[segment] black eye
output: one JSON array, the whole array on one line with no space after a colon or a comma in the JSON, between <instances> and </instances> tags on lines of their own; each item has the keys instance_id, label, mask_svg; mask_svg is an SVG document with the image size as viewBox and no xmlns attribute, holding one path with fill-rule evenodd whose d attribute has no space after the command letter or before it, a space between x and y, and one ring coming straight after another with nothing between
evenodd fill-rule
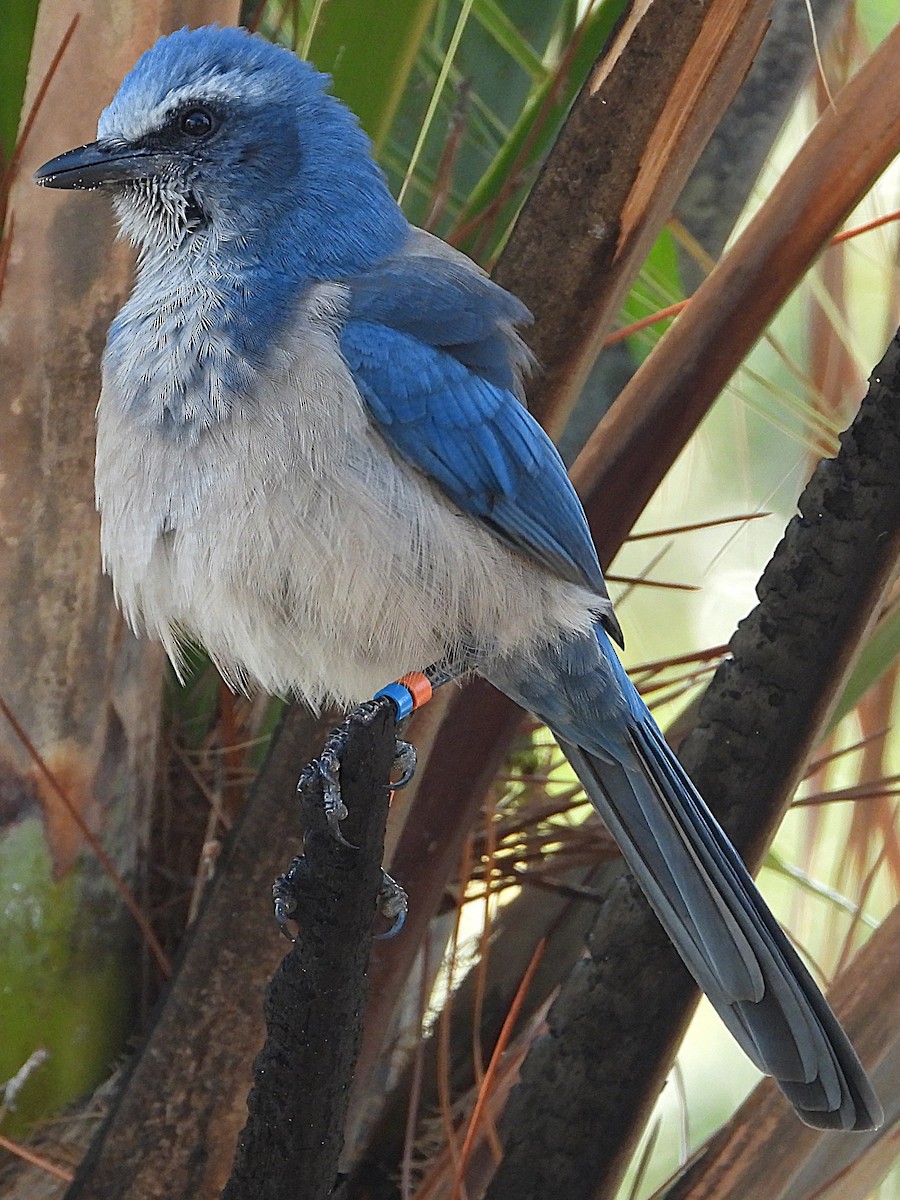
<instances>
[{"instance_id":1,"label":"black eye","mask_svg":"<svg viewBox=\"0 0 900 1200\"><path fill-rule=\"evenodd\" d=\"M202 138L211 133L214 127L214 118L208 110L202 107L193 107L183 112L178 119L178 124L181 131L192 138Z\"/></svg>"}]
</instances>

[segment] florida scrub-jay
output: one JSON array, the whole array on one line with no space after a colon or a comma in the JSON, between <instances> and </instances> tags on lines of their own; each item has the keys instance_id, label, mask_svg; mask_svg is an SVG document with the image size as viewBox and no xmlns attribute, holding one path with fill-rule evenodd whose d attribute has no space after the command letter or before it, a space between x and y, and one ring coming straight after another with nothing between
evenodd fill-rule
<instances>
[{"instance_id":1,"label":"florida scrub-jay","mask_svg":"<svg viewBox=\"0 0 900 1200\"><path fill-rule=\"evenodd\" d=\"M530 356L515 330L529 318L523 305L442 241L410 227L390 194L354 116L326 91L326 78L287 51L237 29L206 28L165 37L140 59L99 121L98 140L44 164L35 178L48 187L109 189L122 231L140 248L135 288L109 331L98 414L96 485L104 565L131 626L161 640L175 663L185 638L202 643L231 685L293 694L312 704L355 705L406 671L475 662L482 674L551 727L685 962L745 1051L779 1083L804 1120L815 1126L860 1129L878 1124L880 1107L848 1040L630 683L610 642L621 638L583 512L554 447L521 402L521 376Z\"/></svg>"}]
</instances>

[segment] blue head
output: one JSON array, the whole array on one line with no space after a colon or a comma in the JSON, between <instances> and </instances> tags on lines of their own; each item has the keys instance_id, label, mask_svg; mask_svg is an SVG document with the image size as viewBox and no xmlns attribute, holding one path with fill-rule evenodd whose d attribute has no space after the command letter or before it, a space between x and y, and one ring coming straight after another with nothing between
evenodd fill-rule
<instances>
[{"instance_id":1,"label":"blue head","mask_svg":"<svg viewBox=\"0 0 900 1200\"><path fill-rule=\"evenodd\" d=\"M54 187L104 187L113 191L122 228L148 255L224 244L266 257L268 269L307 279L333 279L359 271L393 250L406 234L406 224L371 156L369 143L352 113L325 90L329 79L287 51L241 29L208 27L165 36L140 58L99 120L98 142L61 156L38 171L37 181Z\"/></svg>"},{"instance_id":2,"label":"blue head","mask_svg":"<svg viewBox=\"0 0 900 1200\"><path fill-rule=\"evenodd\" d=\"M148 423L192 438L254 393L254 372L266 369L272 346L296 313L297 299L311 283L341 279L359 273L396 249L408 235L408 226L371 155L369 143L353 115L326 90L328 79L292 54L240 29L208 27L166 36L141 57L100 119L97 141L59 156L35 173L39 184L65 188L104 188L112 193L122 230L142 248L136 291L111 326L103 369L120 404Z\"/></svg>"}]
</instances>

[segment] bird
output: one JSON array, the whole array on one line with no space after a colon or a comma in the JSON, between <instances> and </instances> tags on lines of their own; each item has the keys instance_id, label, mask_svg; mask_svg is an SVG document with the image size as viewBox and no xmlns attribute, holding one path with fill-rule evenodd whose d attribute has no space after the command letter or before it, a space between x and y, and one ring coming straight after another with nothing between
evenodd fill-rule
<instances>
[{"instance_id":1,"label":"bird","mask_svg":"<svg viewBox=\"0 0 900 1200\"><path fill-rule=\"evenodd\" d=\"M45 163L34 176L43 187L108 191L121 232L138 247L134 289L108 331L97 417L96 472L102 563L131 628L160 641L178 670L188 643L202 644L230 686L352 708L410 670L476 671L550 727L690 972L750 1059L778 1083L804 1123L822 1129L871 1130L883 1120L879 1102L844 1031L627 676L614 647L623 641L584 513L558 452L524 405L524 381L533 361L521 333L531 319L527 308L460 252L407 222L356 118L329 90L329 78L287 50L241 28L210 26L167 34L141 56L99 118L97 139Z\"/></svg>"}]
</instances>

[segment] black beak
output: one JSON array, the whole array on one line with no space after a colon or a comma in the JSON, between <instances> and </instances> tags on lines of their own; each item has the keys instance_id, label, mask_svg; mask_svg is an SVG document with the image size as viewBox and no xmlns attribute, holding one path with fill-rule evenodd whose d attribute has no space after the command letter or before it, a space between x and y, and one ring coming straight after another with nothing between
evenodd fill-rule
<instances>
[{"instance_id":1,"label":"black beak","mask_svg":"<svg viewBox=\"0 0 900 1200\"><path fill-rule=\"evenodd\" d=\"M34 174L34 181L41 186L64 189L91 190L106 184L147 178L159 173L170 157L157 151L137 148L126 143L105 142L101 140L68 151L42 165Z\"/></svg>"}]
</instances>

